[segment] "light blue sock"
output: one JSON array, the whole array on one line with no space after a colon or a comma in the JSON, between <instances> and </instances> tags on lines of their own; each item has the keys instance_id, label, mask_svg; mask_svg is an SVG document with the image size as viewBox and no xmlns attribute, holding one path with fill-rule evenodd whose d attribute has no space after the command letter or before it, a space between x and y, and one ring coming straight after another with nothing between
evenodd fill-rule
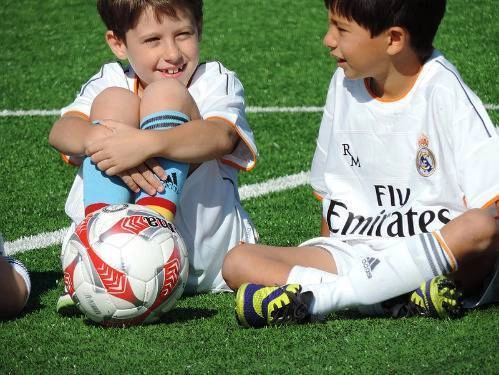
<instances>
[{"instance_id":1,"label":"light blue sock","mask_svg":"<svg viewBox=\"0 0 499 375\"><path fill-rule=\"evenodd\" d=\"M181 191L186 179L189 165L186 163L182 163L162 158L156 158L158 162L164 169L168 177L163 183L165 190L161 193L152 196L141 190L136 197L136 203L150 207L164 216L168 220L173 221L176 212L176 208L180 198ZM190 120L188 116L180 112L174 111L161 111L149 115L143 118L141 122L140 128L144 130L166 130L182 124Z\"/></svg>"},{"instance_id":2,"label":"light blue sock","mask_svg":"<svg viewBox=\"0 0 499 375\"><path fill-rule=\"evenodd\" d=\"M132 196L132 192L120 178L115 176L109 176L98 169L96 165L92 162L90 157L86 157L83 162L83 189L85 212L85 216L105 206L112 204L119 204L131 202Z\"/></svg>"}]
</instances>

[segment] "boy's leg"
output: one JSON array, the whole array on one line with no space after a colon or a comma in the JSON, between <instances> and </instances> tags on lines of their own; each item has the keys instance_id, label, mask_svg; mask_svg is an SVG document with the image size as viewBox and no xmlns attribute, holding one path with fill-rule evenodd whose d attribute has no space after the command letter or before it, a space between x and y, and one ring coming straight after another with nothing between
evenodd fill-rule
<instances>
[{"instance_id":1,"label":"boy's leg","mask_svg":"<svg viewBox=\"0 0 499 375\"><path fill-rule=\"evenodd\" d=\"M31 288L31 283L28 271L21 262L11 257L5 255L2 236L0 234L0 320L12 318L16 316L24 307L28 299Z\"/></svg>"},{"instance_id":2,"label":"boy's leg","mask_svg":"<svg viewBox=\"0 0 499 375\"><path fill-rule=\"evenodd\" d=\"M116 176L108 176L99 170L89 157L85 157L82 167L83 179L83 196L85 211L85 216L105 206L112 204L118 204L130 202L132 194L130 190L120 178ZM96 122L95 126L100 126L97 121L110 119L126 125L138 127L139 121L139 110L140 100L138 96L125 89L116 87L112 87L102 91L95 99L92 105L90 119ZM63 315L72 315L78 312L73 301L65 289L57 300L56 311Z\"/></svg>"},{"instance_id":3,"label":"boy's leg","mask_svg":"<svg viewBox=\"0 0 499 375\"><path fill-rule=\"evenodd\" d=\"M302 280L294 280L294 282L302 283L301 281L309 283L315 279L315 274L320 275L320 270L328 274L335 274L337 271L335 260L327 250L317 246L285 247L268 246L259 244L250 244L242 243L229 251L224 260L222 268L222 275L227 284L231 289L235 290L244 283L249 281L253 283L265 285L283 285L287 283L290 275L293 270L296 272L299 268L305 270L312 270L308 272L309 280L304 276Z\"/></svg>"},{"instance_id":4,"label":"boy's leg","mask_svg":"<svg viewBox=\"0 0 499 375\"><path fill-rule=\"evenodd\" d=\"M492 273L495 264L499 257L499 229L494 218L486 211L482 209L475 209L467 212L453 220L442 228L441 233L445 238L448 245L457 259L460 266L458 271L452 275L453 279L457 281L462 287L465 294L470 295L477 294L480 290L486 277ZM469 251L471 246L474 251Z\"/></svg>"},{"instance_id":5,"label":"boy's leg","mask_svg":"<svg viewBox=\"0 0 499 375\"><path fill-rule=\"evenodd\" d=\"M114 204L128 203L131 199L131 191L118 176L108 176L99 170L95 164L87 156L83 163L83 184L85 215L95 211L107 205ZM139 110L140 100L138 96L127 90L122 88L113 87L105 90L96 97L92 105L91 114L91 120L96 122L95 126L100 126L97 121L110 119L127 125L137 127L139 122Z\"/></svg>"},{"instance_id":6,"label":"boy's leg","mask_svg":"<svg viewBox=\"0 0 499 375\"><path fill-rule=\"evenodd\" d=\"M334 259L329 252L320 247L308 246L289 248L242 243L229 251L224 260L222 271L223 277L230 288L237 291L236 300L236 317L239 323L244 326L261 327L267 324L272 318L276 322L285 322L291 316L295 319L307 319L310 315L308 310L312 297L312 293L300 293L301 289L300 285L288 283L289 278L300 273L300 280L310 282L328 281L335 276L332 272L336 272L336 265ZM257 284L247 284L248 279ZM284 285L282 288L273 285ZM319 269L324 267L327 271Z\"/></svg>"},{"instance_id":7,"label":"boy's leg","mask_svg":"<svg viewBox=\"0 0 499 375\"><path fill-rule=\"evenodd\" d=\"M313 316L324 316L331 312L362 305L371 305L411 291L417 288L421 280L433 277L433 270L425 259L426 255L418 250L417 240L429 241L428 246L437 247L437 242L431 234L427 234L430 238L413 237L409 242L401 240L382 250L374 250L365 245L357 245L348 251L354 255L342 260L347 252L342 249L345 244L341 245L337 240L322 238L305 243L312 249L322 247L334 254L336 261L346 266L340 268L341 275L337 275L310 267L296 266L291 268L284 287L267 287L255 284L243 284L238 290L236 297L236 316L242 325L259 327L263 325L279 323L288 320L308 320ZM439 257L445 256L441 248ZM305 308L309 314L302 313Z\"/></svg>"},{"instance_id":8,"label":"boy's leg","mask_svg":"<svg viewBox=\"0 0 499 375\"><path fill-rule=\"evenodd\" d=\"M337 276L331 275L329 282L309 285L304 285L303 292L311 291L314 297L311 302L309 313L324 315L330 312L354 306L374 304L414 290L419 286L422 280L429 280L438 275L448 273L457 269L457 263L487 255L491 252L490 248L495 232L495 224L492 218L480 210L472 210L465 213L466 217L452 221L446 225L445 239L457 247L457 251L450 253L449 246L438 232L431 234L424 234L401 240L389 247L380 251L373 251L369 254L369 249L364 249L367 256L359 258L353 265L347 275ZM469 221L473 221L474 225L469 225ZM460 241L457 245L456 238ZM283 304L281 299L281 308Z\"/></svg>"},{"instance_id":9,"label":"boy's leg","mask_svg":"<svg viewBox=\"0 0 499 375\"><path fill-rule=\"evenodd\" d=\"M146 130L154 130L163 131L200 117L197 107L195 103L185 87L180 83L175 80L160 80L149 85L144 91L141 103L140 112L141 123L140 128ZM162 158L157 158L158 162L165 171L167 175L167 180L163 182L164 187L164 191L153 196L151 196L142 191L137 194L136 199L137 204L148 206L163 215L166 219L173 221L183 185L187 176L189 165L186 163L182 163Z\"/></svg>"}]
</instances>

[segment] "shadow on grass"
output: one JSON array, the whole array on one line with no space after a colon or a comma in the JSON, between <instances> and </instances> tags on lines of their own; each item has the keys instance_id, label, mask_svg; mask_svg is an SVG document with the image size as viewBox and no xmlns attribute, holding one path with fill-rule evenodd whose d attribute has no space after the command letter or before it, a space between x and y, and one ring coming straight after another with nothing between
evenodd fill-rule
<instances>
[{"instance_id":1,"label":"shadow on grass","mask_svg":"<svg viewBox=\"0 0 499 375\"><path fill-rule=\"evenodd\" d=\"M40 301L43 294L50 290L56 289L57 287L56 281L62 279L62 272L48 271L42 272L30 271L31 287L31 291L26 307L22 310L21 316L30 313L40 310L46 306L42 305Z\"/></svg>"},{"instance_id":2,"label":"shadow on grass","mask_svg":"<svg viewBox=\"0 0 499 375\"><path fill-rule=\"evenodd\" d=\"M153 323L147 324L147 326L163 325L165 324L182 323L194 320L208 318L215 316L217 313L217 311L213 309L195 308L175 308L168 312L158 321ZM85 319L85 324L92 326L101 327L107 329L120 328L118 329L124 328L128 326L127 324L117 323L102 323L104 324L97 323L89 319ZM72 315L74 316L81 315L84 315L79 312ZM137 325L133 324L130 326L140 326L140 324Z\"/></svg>"},{"instance_id":3,"label":"shadow on grass","mask_svg":"<svg viewBox=\"0 0 499 375\"><path fill-rule=\"evenodd\" d=\"M160 320L159 324L164 323L181 323L189 321L194 320L213 317L217 314L217 310L212 309L200 308L175 308L164 315Z\"/></svg>"}]
</instances>

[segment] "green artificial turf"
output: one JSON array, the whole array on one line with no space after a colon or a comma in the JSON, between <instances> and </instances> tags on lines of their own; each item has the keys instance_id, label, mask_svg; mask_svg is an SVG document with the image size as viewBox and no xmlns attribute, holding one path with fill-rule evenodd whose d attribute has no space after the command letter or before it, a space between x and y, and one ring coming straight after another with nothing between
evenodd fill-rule
<instances>
[{"instance_id":1,"label":"green artificial turf","mask_svg":"<svg viewBox=\"0 0 499 375\"><path fill-rule=\"evenodd\" d=\"M497 374L499 370L499 306L475 311L456 321L411 318L403 320L370 319L344 313L331 316L325 323L256 330L239 328L233 316L233 294L209 294L183 297L161 323L149 326L105 329L88 322L83 316L61 317L55 313L55 303L63 286L57 245L30 250L16 255L29 269L34 287L24 313L16 319L0 322L0 374L158 374L361 373L450 373L455 374L474 373ZM236 72L244 85L248 106L306 107L323 105L334 64L321 41L328 22L322 1L206 0L202 50L202 59L217 59ZM0 34L2 77L0 81L0 111L59 109L71 102L82 84L99 69L102 63L114 59L104 42L104 28L96 13L94 1L83 0L7 1L0 8L2 30ZM0 116L0 231L9 243L27 236L42 235L67 227L70 220L64 215L64 202L76 171L62 163L57 153L48 145L47 136L56 116L12 116ZM494 123L499 124L498 53L497 2L492 0L478 1L448 0L448 11L434 44L458 67L467 84L482 98ZM260 159L255 170L240 176L241 185L248 185L309 170L321 117L319 112L272 113L248 113L260 152ZM243 201L258 229L263 243L277 245L293 245L318 234L320 219L320 205L312 196L310 186L296 188Z\"/></svg>"}]
</instances>

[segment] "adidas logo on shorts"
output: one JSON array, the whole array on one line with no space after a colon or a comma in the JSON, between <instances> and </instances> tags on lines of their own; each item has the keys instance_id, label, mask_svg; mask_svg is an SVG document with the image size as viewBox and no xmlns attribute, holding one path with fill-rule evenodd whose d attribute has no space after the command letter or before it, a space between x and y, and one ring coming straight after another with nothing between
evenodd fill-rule
<instances>
[{"instance_id":1,"label":"adidas logo on shorts","mask_svg":"<svg viewBox=\"0 0 499 375\"><path fill-rule=\"evenodd\" d=\"M366 274L369 279L372 278L372 272L376 266L380 263L380 260L376 258L372 257L366 257L368 258L364 258L362 261Z\"/></svg>"}]
</instances>

